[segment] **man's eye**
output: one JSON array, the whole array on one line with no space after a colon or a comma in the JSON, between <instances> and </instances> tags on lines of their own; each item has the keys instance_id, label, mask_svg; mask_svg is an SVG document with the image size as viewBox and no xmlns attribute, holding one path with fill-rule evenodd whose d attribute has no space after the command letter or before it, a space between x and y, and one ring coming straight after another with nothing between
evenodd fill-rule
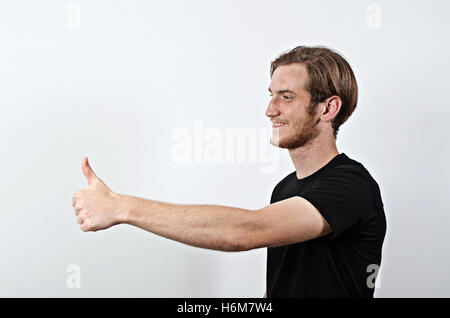
<instances>
[{"instance_id":1,"label":"man's eye","mask_svg":"<svg viewBox=\"0 0 450 318\"><path fill-rule=\"evenodd\" d=\"M291 100L292 98L288 96L285 95L282 97L286 100ZM268 96L272 97L274 95L271 94Z\"/></svg>"}]
</instances>

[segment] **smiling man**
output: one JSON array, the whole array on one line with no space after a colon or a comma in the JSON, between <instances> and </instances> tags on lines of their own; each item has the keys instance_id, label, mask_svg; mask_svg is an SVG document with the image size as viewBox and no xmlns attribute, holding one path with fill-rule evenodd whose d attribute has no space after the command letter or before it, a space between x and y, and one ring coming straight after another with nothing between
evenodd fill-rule
<instances>
[{"instance_id":1,"label":"smiling man","mask_svg":"<svg viewBox=\"0 0 450 318\"><path fill-rule=\"evenodd\" d=\"M164 237L197 247L226 251L244 251L267 246L267 297L373 297L374 286L370 269L379 268L381 261L381 252L386 230L386 221L379 187L363 165L337 150L336 139L339 127L350 117L356 107L358 94L356 79L350 66L342 56L328 48L299 46L279 56L271 65L270 75L272 79L269 89L272 97L265 113L273 123L272 145L289 150L295 170L278 183L273 192L269 205L256 210L216 205L195 205L173 204L113 193L95 174L85 157L82 161L82 170L88 182L88 187L73 193L72 204L82 231L97 231L122 223L130 224Z\"/></svg>"}]
</instances>

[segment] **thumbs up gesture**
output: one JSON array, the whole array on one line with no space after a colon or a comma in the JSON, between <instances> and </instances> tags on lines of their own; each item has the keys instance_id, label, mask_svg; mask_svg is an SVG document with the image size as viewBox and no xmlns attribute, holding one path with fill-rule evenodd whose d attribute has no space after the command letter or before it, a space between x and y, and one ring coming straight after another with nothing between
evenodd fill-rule
<instances>
[{"instance_id":1,"label":"thumbs up gesture","mask_svg":"<svg viewBox=\"0 0 450 318\"><path fill-rule=\"evenodd\" d=\"M125 212L124 205L122 201L122 196L117 194L112 191L96 176L89 163L87 157L83 157L81 167L88 184L88 187L73 193L72 202L78 222L82 231L95 231L105 229L117 224L121 223L121 215Z\"/></svg>"}]
</instances>

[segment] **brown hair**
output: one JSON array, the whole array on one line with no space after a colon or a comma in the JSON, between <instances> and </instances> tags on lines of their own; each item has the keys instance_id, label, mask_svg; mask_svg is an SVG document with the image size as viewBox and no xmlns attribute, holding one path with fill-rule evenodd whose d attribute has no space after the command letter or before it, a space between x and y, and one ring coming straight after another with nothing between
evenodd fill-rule
<instances>
[{"instance_id":1,"label":"brown hair","mask_svg":"<svg viewBox=\"0 0 450 318\"><path fill-rule=\"evenodd\" d=\"M348 62L338 53L328 48L321 46L307 47L309 46L299 46L282 54L271 63L270 74L271 77L278 66L296 63L300 63L306 66L308 72L309 78L305 88L311 94L310 106L315 107L319 102L323 102L327 98L334 95L339 96L342 102L341 109L332 122L333 133L336 138L339 127L350 117L357 105L358 93L358 89L356 79L352 70Z\"/></svg>"}]
</instances>

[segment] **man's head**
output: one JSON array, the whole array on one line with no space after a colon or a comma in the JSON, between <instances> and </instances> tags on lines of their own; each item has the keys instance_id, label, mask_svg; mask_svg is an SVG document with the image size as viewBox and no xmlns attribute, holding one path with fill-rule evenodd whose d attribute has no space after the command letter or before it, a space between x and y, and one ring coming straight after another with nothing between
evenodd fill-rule
<instances>
[{"instance_id":1,"label":"man's head","mask_svg":"<svg viewBox=\"0 0 450 318\"><path fill-rule=\"evenodd\" d=\"M270 73L272 80L269 90L273 96L267 109L266 114L274 124L274 136L271 143L282 148L294 149L305 145L321 134L328 134L336 139L339 127L350 117L356 107L358 95L357 83L351 67L341 55L325 47L311 47L299 46L281 55L272 62Z\"/></svg>"}]
</instances>

